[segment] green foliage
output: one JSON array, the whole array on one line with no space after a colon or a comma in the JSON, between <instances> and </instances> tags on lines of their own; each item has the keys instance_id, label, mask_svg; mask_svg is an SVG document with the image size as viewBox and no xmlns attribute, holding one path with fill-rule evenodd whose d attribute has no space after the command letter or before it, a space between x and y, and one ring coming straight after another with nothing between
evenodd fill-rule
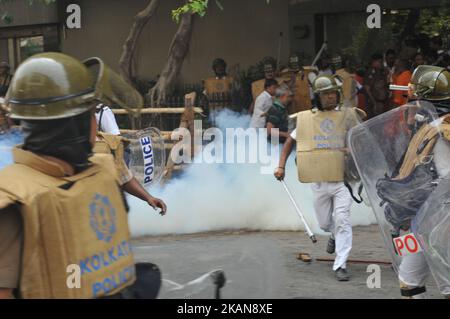
<instances>
[{"instance_id":1,"label":"green foliage","mask_svg":"<svg viewBox=\"0 0 450 319\"><path fill-rule=\"evenodd\" d=\"M188 13L200 15L198 16L203 17L206 15L209 3L209 0L187 0L187 2L182 6L172 11L172 18L178 23L180 20L181 15ZM215 3L220 10L223 10L224 8L221 2L221 0L214 0ZM268 5L271 1L269 0L265 0Z\"/></svg>"},{"instance_id":2,"label":"green foliage","mask_svg":"<svg viewBox=\"0 0 450 319\"><path fill-rule=\"evenodd\" d=\"M184 14L188 13L195 14L199 15L201 17L205 16L208 6L209 0L187 0L189 1L182 6L172 11L172 17L177 23L180 21L180 17ZM216 2L219 6L219 8L223 8L218 0L216 0Z\"/></svg>"},{"instance_id":3,"label":"green foliage","mask_svg":"<svg viewBox=\"0 0 450 319\"><path fill-rule=\"evenodd\" d=\"M448 34L450 29L450 1L446 0L443 3L442 7L436 8L434 9L422 10L420 18L418 24L416 28L421 29L421 31L430 36L440 35L444 36Z\"/></svg>"},{"instance_id":4,"label":"green foliage","mask_svg":"<svg viewBox=\"0 0 450 319\"><path fill-rule=\"evenodd\" d=\"M356 29L352 37L352 43L349 47L341 49L341 54L363 58L367 58L371 52L379 51L380 52L388 48L401 48L405 36L410 36L415 37L420 34L424 34L430 37L439 35L445 38L450 33L450 0L443 0L441 7L429 8L424 8L420 9L420 15L418 20L412 29L408 29L406 34L402 34L408 21L409 10L399 10L395 15L389 14L383 16L383 27L378 30L369 30L364 24Z\"/></svg>"}]
</instances>

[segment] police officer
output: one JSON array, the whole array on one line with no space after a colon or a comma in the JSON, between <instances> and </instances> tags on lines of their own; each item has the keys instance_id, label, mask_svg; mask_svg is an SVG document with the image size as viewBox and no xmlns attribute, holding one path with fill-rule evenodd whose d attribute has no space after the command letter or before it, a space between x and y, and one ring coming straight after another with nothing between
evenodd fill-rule
<instances>
[{"instance_id":1,"label":"police officer","mask_svg":"<svg viewBox=\"0 0 450 319\"><path fill-rule=\"evenodd\" d=\"M449 158L450 154L450 72L443 68L423 65L416 69L411 80L411 98L432 103L437 111L440 119L430 125L441 128L443 134L437 139L432 149L426 150L427 154L423 154L419 156L432 156L433 171L436 171L435 182L450 174ZM426 289L425 284L430 272L430 267L425 258L425 252L404 256L401 261L398 271L402 298L420 299L425 297ZM423 132L429 128L424 124L412 138L405 156L401 163L397 178L404 179L413 177L415 168L419 167L421 161L416 161L420 153L418 150L427 143L430 136L421 137ZM395 221L405 231L410 231L411 221L416 217L401 214L393 209L389 219L391 223ZM414 185L410 187L406 186L409 198L417 187L417 192L424 193L423 186ZM448 280L446 286L440 290L450 298L450 288ZM444 245L443 249L448 251L448 240ZM405 202L400 197L398 201ZM440 223L446 223L444 218ZM450 212L446 211L448 217ZM424 204L422 200L419 204ZM446 273L448 279L450 275ZM419 205L416 212L420 209Z\"/></svg>"},{"instance_id":2,"label":"police officer","mask_svg":"<svg viewBox=\"0 0 450 319\"><path fill-rule=\"evenodd\" d=\"M426 280L431 270L442 294L450 296L450 268L448 264L449 240L449 218L448 200L450 196L450 167L449 162L450 150L450 73L443 68L423 65L415 70L410 82L404 90L409 90L410 102L372 119L356 128L349 138L352 155L356 162L361 179L373 204L372 208L376 217L388 251L392 259L393 268L397 271L400 282L401 295L405 298L420 299L426 296ZM394 120L398 129L393 132L385 129ZM370 149L365 145L370 140Z\"/></svg>"},{"instance_id":3,"label":"police officer","mask_svg":"<svg viewBox=\"0 0 450 319\"><path fill-rule=\"evenodd\" d=\"M317 100L317 108L299 113L297 117L297 127L287 140L283 148L278 168L275 172L275 177L280 180L284 179L286 162L296 142L297 145L297 164L300 183L312 183L315 212L321 229L331 234L327 247L327 252L331 254L336 253L336 258L333 266L333 270L338 281L348 281L350 277L346 269L346 263L352 247L352 227L350 223L350 210L352 202L351 194L344 184L344 159L346 151L345 139L348 130L359 122L359 116L355 108L342 107L342 93L341 88L332 76L324 75L317 78L313 84L314 93Z\"/></svg>"},{"instance_id":4,"label":"police officer","mask_svg":"<svg viewBox=\"0 0 450 319\"><path fill-rule=\"evenodd\" d=\"M268 57L263 60L263 66L264 78L253 82L252 85L252 95L254 103L259 96L259 95L264 92L265 88L264 88L266 80L273 79L277 78L276 77L276 60L272 58ZM276 79L280 82L282 82L281 79Z\"/></svg>"},{"instance_id":5,"label":"police officer","mask_svg":"<svg viewBox=\"0 0 450 319\"><path fill-rule=\"evenodd\" d=\"M115 102L137 93L103 64L94 71L74 58L58 53L44 53L32 57L22 63L12 81L6 99L12 118L20 120L25 139L24 144L13 149L14 163L0 172L0 297L41 298L98 298L109 296L124 295L131 290L136 280L136 270L130 246L130 236L127 218L127 205L122 192L112 156L108 154L92 154L96 136L95 106L100 102L108 103ZM68 269L75 269L74 276L80 279L78 289L70 289Z\"/></svg>"},{"instance_id":6,"label":"police officer","mask_svg":"<svg viewBox=\"0 0 450 319\"><path fill-rule=\"evenodd\" d=\"M234 84L234 79L227 74L227 64L223 58L217 58L213 61L212 68L214 72L214 77L210 77L204 80L204 94L206 95L208 103L208 114L213 112L213 123L214 121L214 111L219 111L225 108L232 108L232 104Z\"/></svg>"},{"instance_id":7,"label":"police officer","mask_svg":"<svg viewBox=\"0 0 450 319\"><path fill-rule=\"evenodd\" d=\"M297 113L301 111L308 110L312 108L312 96L311 87L313 83L317 76L317 72L314 68L302 66L301 58L296 54L292 54L289 58L288 69L288 74L283 76L285 82L290 88L294 95L293 101L288 109L289 114L293 114Z\"/></svg>"},{"instance_id":8,"label":"police officer","mask_svg":"<svg viewBox=\"0 0 450 319\"><path fill-rule=\"evenodd\" d=\"M355 78L356 74L355 65L354 59L350 56L346 56L342 57L339 55L335 55L332 59L333 66L335 70L335 73L342 81L343 102L345 106L354 107L358 106L358 100L357 96L360 90L361 91L363 87L357 82Z\"/></svg>"},{"instance_id":9,"label":"police officer","mask_svg":"<svg viewBox=\"0 0 450 319\"><path fill-rule=\"evenodd\" d=\"M207 95L211 95L215 93L228 93L232 91L233 78L227 74L227 64L225 60L221 58L217 58L213 61L212 68L214 73L214 77L207 78L205 81L205 89Z\"/></svg>"}]
</instances>

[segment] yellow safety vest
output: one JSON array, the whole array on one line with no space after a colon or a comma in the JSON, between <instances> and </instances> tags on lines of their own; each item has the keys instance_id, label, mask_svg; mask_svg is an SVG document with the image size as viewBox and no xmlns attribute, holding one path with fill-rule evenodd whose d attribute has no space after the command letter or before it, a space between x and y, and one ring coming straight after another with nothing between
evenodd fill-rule
<instances>
[{"instance_id":1,"label":"yellow safety vest","mask_svg":"<svg viewBox=\"0 0 450 319\"><path fill-rule=\"evenodd\" d=\"M297 164L299 180L304 183L333 182L340 182L344 180L344 153L342 149L345 148L345 141L346 135L350 128L354 126L358 123L358 117L356 109L343 107L339 110L326 111L312 110L300 112L297 118Z\"/></svg>"},{"instance_id":2,"label":"yellow safety vest","mask_svg":"<svg viewBox=\"0 0 450 319\"><path fill-rule=\"evenodd\" d=\"M72 299L86 299L107 296L117 293L135 281L135 267L130 245L130 235L124 198L114 174L114 164L111 155L94 155L90 160L93 165L81 173L70 177L54 177L22 164L14 164L0 171L0 209L15 204L20 212L23 220L23 232L24 240L20 273L20 296L24 298L41 299L45 298ZM79 266L81 283L80 288L69 288L68 283L69 276L75 275Z\"/></svg>"}]
</instances>

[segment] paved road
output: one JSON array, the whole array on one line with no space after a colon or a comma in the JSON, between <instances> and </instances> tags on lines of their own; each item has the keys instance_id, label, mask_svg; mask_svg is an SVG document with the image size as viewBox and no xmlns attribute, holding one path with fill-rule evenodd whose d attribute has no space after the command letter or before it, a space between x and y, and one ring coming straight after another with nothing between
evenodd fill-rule
<instances>
[{"instance_id":1,"label":"paved road","mask_svg":"<svg viewBox=\"0 0 450 319\"><path fill-rule=\"evenodd\" d=\"M225 271L228 282L222 292L224 298L317 298L321 299L334 298L356 299L361 298L398 298L399 294L396 276L390 266L381 265L381 289L367 289L366 281L368 276L366 264L350 264L349 268L352 278L350 282L337 282L331 270L331 263L317 261L316 258L331 257L325 253L327 237L318 236L319 243L314 246L304 234L299 232L242 232L196 234L195 235L141 238L134 240L134 250L138 261L150 261L159 265L163 272L164 284L160 298L210 298L215 294L209 278L198 278L215 269L221 269ZM390 261L385 251L377 226L354 228L354 245L351 258L356 259ZM298 252L309 252L314 260L310 263L305 263L296 259ZM430 276L429 281L429 297L440 298L439 294ZM176 285L184 285L196 279L198 280L184 287Z\"/></svg>"}]
</instances>

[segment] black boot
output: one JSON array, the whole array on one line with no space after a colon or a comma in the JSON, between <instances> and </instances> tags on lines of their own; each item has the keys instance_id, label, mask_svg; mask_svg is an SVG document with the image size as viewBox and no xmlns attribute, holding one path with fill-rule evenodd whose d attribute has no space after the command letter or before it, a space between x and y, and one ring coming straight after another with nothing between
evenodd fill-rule
<instances>
[{"instance_id":1,"label":"black boot","mask_svg":"<svg viewBox=\"0 0 450 319\"><path fill-rule=\"evenodd\" d=\"M350 276L346 270L347 269L339 268L335 271L336 280L337 279L339 281L349 281L350 277Z\"/></svg>"}]
</instances>

